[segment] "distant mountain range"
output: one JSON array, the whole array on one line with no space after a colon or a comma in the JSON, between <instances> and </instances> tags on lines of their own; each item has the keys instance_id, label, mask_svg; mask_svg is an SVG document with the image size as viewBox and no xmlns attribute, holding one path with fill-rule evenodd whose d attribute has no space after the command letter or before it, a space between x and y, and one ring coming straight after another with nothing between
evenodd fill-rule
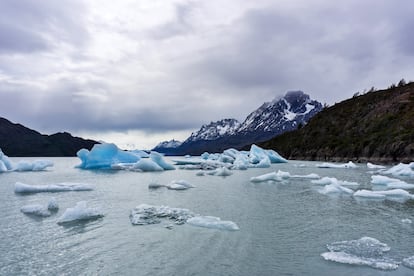
<instances>
[{"instance_id":1,"label":"distant mountain range","mask_svg":"<svg viewBox=\"0 0 414 276\"><path fill-rule=\"evenodd\" d=\"M15 124L4 118L0 117L0 147L5 154L9 156L40 157L75 156L77 151L82 148L91 149L93 145L99 143L92 140L86 140L78 137L74 137L70 134L66 132L49 135L44 135L34 130L28 128L20 124Z\"/></svg>"},{"instance_id":2,"label":"distant mountain range","mask_svg":"<svg viewBox=\"0 0 414 276\"><path fill-rule=\"evenodd\" d=\"M241 123L234 119L224 119L204 125L197 131L192 133L190 137L180 144L176 142L175 146L171 146L171 142L163 142L158 145L153 150L164 153L168 155L182 155L187 154L198 155L204 152L220 152L231 147L239 149L247 145L264 141L288 131L290 131L306 124L310 118L322 110L322 104L315 100L310 99L310 96L301 91L292 91L286 93L285 97L279 97L270 102L266 102L256 110L249 114L245 120Z\"/></svg>"},{"instance_id":3,"label":"distant mountain range","mask_svg":"<svg viewBox=\"0 0 414 276\"><path fill-rule=\"evenodd\" d=\"M414 162L414 83L407 84L402 80L397 86L393 85L386 90L372 91L362 95L356 95L352 98L325 109L312 118L308 124L300 129L283 134L261 144L262 147L274 149L283 156L290 159L340 161L365 161L389 163L404 162Z\"/></svg>"}]
</instances>

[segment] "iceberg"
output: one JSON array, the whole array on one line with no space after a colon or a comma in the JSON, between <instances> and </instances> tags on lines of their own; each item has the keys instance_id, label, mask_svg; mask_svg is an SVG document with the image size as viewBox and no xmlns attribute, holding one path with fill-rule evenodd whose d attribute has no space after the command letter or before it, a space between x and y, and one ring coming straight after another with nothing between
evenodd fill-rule
<instances>
[{"instance_id":1,"label":"iceberg","mask_svg":"<svg viewBox=\"0 0 414 276\"><path fill-rule=\"evenodd\" d=\"M77 152L77 156L81 159L81 164L76 167L84 169L110 169L112 164L125 163L136 163L141 159L139 155L133 152L128 152L120 150L115 144L109 143L105 143L103 144L95 144L90 151L86 149L82 149Z\"/></svg>"},{"instance_id":2,"label":"iceberg","mask_svg":"<svg viewBox=\"0 0 414 276\"><path fill-rule=\"evenodd\" d=\"M359 184L355 182L343 181L337 179L332 177L323 177L323 178L316 180L312 180L311 183L318 185L326 185L335 184L343 186L359 186Z\"/></svg>"},{"instance_id":3,"label":"iceberg","mask_svg":"<svg viewBox=\"0 0 414 276\"><path fill-rule=\"evenodd\" d=\"M291 175L290 178L308 179L314 179L314 180L322 178L317 174L315 173L309 173L311 174L303 175Z\"/></svg>"},{"instance_id":4,"label":"iceberg","mask_svg":"<svg viewBox=\"0 0 414 276\"><path fill-rule=\"evenodd\" d=\"M52 212L56 212L59 208L55 198L51 198L46 206L38 204L26 205L20 208L21 212L26 214L38 216L42 217L46 217L51 216Z\"/></svg>"},{"instance_id":5,"label":"iceberg","mask_svg":"<svg viewBox=\"0 0 414 276\"><path fill-rule=\"evenodd\" d=\"M22 172L25 171L40 171L44 170L49 167L51 167L54 165L53 162L52 162L48 160L36 160L32 162L24 160L20 160L15 166L15 169L13 170Z\"/></svg>"},{"instance_id":6,"label":"iceberg","mask_svg":"<svg viewBox=\"0 0 414 276\"><path fill-rule=\"evenodd\" d=\"M15 193L28 193L51 192L55 192L78 191L90 191L94 189L93 185L81 183L62 183L46 185L31 185L19 182L15 182Z\"/></svg>"},{"instance_id":7,"label":"iceberg","mask_svg":"<svg viewBox=\"0 0 414 276\"><path fill-rule=\"evenodd\" d=\"M371 176L371 183L377 187L381 187L385 189L414 189L414 184L410 184L403 181L399 179L396 179L385 176L379 175L375 175Z\"/></svg>"},{"instance_id":8,"label":"iceberg","mask_svg":"<svg viewBox=\"0 0 414 276\"><path fill-rule=\"evenodd\" d=\"M129 217L132 225L143 225L156 224L161 223L161 219L165 219L169 220L174 221L175 224L184 224L187 220L195 215L194 213L187 209L179 208L173 208L166 206L159 206L144 204L140 204L133 209L130 213Z\"/></svg>"},{"instance_id":9,"label":"iceberg","mask_svg":"<svg viewBox=\"0 0 414 276\"><path fill-rule=\"evenodd\" d=\"M385 166L373 164L368 162L367 165L368 169L383 169L387 168Z\"/></svg>"},{"instance_id":10,"label":"iceberg","mask_svg":"<svg viewBox=\"0 0 414 276\"><path fill-rule=\"evenodd\" d=\"M86 201L79 201L81 202L77 202L76 206L72 208L67 208L63 214L58 220L57 224L62 224L75 221L90 220L96 219L100 218L104 216L103 212L98 208L96 208L88 207Z\"/></svg>"},{"instance_id":11,"label":"iceberg","mask_svg":"<svg viewBox=\"0 0 414 276\"><path fill-rule=\"evenodd\" d=\"M410 257L404 258L403 261L403 265L409 268L414 269L414 256L412 256Z\"/></svg>"},{"instance_id":12,"label":"iceberg","mask_svg":"<svg viewBox=\"0 0 414 276\"><path fill-rule=\"evenodd\" d=\"M369 237L362 237L362 238L355 240L335 242L327 245L329 252L322 253L321 256L326 260L345 264L358 265L363 265L383 270L394 270L398 268L399 262L383 256L386 252L390 251L390 247L386 244L381 242L376 239Z\"/></svg>"},{"instance_id":13,"label":"iceberg","mask_svg":"<svg viewBox=\"0 0 414 276\"><path fill-rule=\"evenodd\" d=\"M0 150L0 173L3 172L5 172L13 170L13 166L11 161L10 161L9 157L2 152L1 147Z\"/></svg>"},{"instance_id":14,"label":"iceberg","mask_svg":"<svg viewBox=\"0 0 414 276\"><path fill-rule=\"evenodd\" d=\"M407 177L414 178L414 162L412 162L408 164L401 163L395 166L394 166L387 170L382 172L384 174L392 174L393 176L400 177Z\"/></svg>"},{"instance_id":15,"label":"iceberg","mask_svg":"<svg viewBox=\"0 0 414 276\"><path fill-rule=\"evenodd\" d=\"M160 153L153 151L152 151L149 156L152 161L154 162L164 170L175 170L175 167L171 164L167 163L163 158L163 157Z\"/></svg>"},{"instance_id":16,"label":"iceberg","mask_svg":"<svg viewBox=\"0 0 414 276\"><path fill-rule=\"evenodd\" d=\"M239 230L237 224L231 221L222 221L220 218L211 216L202 216L194 213L188 209L180 208L173 208L166 206L158 206L146 204L140 204L131 211L129 217L132 225L142 225L159 224L166 220L168 224L164 227L171 229L172 228L171 221L175 224L180 225L187 223L191 225L196 226L230 231Z\"/></svg>"},{"instance_id":17,"label":"iceberg","mask_svg":"<svg viewBox=\"0 0 414 276\"><path fill-rule=\"evenodd\" d=\"M318 191L322 194L329 195L351 195L355 192L354 191L348 188L342 186L336 183L332 184L330 184L325 186L321 189Z\"/></svg>"},{"instance_id":18,"label":"iceberg","mask_svg":"<svg viewBox=\"0 0 414 276\"><path fill-rule=\"evenodd\" d=\"M131 170L138 171L146 172L163 171L164 169L155 162L149 159L141 159L131 167Z\"/></svg>"},{"instance_id":19,"label":"iceberg","mask_svg":"<svg viewBox=\"0 0 414 276\"><path fill-rule=\"evenodd\" d=\"M277 153L276 151L272 150L265 150L272 164L273 163L287 163L288 161Z\"/></svg>"},{"instance_id":20,"label":"iceberg","mask_svg":"<svg viewBox=\"0 0 414 276\"><path fill-rule=\"evenodd\" d=\"M31 205L26 205L22 207L21 207L20 211L23 213L36 216L45 217L51 216L51 214L50 210L48 210L47 206L45 206L38 204L33 204Z\"/></svg>"},{"instance_id":21,"label":"iceberg","mask_svg":"<svg viewBox=\"0 0 414 276\"><path fill-rule=\"evenodd\" d=\"M208 174L218 176L222 176L224 177L229 176L233 174L230 170L225 167L220 167L222 168L218 168L213 171L208 173Z\"/></svg>"},{"instance_id":22,"label":"iceberg","mask_svg":"<svg viewBox=\"0 0 414 276\"><path fill-rule=\"evenodd\" d=\"M273 172L265 174L256 177L252 177L251 176L250 181L255 183L262 182L270 181L281 182L284 180L288 179L290 176L291 175L287 172L284 172L279 170L278 172Z\"/></svg>"},{"instance_id":23,"label":"iceberg","mask_svg":"<svg viewBox=\"0 0 414 276\"><path fill-rule=\"evenodd\" d=\"M401 222L407 224L412 224L412 220L407 218L406 219L402 219Z\"/></svg>"},{"instance_id":24,"label":"iceberg","mask_svg":"<svg viewBox=\"0 0 414 276\"><path fill-rule=\"evenodd\" d=\"M393 201L402 202L404 202L411 199L414 199L414 195L413 195L406 191L401 189L391 189L393 190L382 191L378 191L360 190L354 193L353 196L358 198L373 199L385 199Z\"/></svg>"},{"instance_id":25,"label":"iceberg","mask_svg":"<svg viewBox=\"0 0 414 276\"><path fill-rule=\"evenodd\" d=\"M350 162L344 164L340 164L326 163L318 164L317 167L322 168L355 168L359 167L352 162L353 161L348 161Z\"/></svg>"},{"instance_id":26,"label":"iceberg","mask_svg":"<svg viewBox=\"0 0 414 276\"><path fill-rule=\"evenodd\" d=\"M187 220L187 223L194 226L224 230L233 231L239 230L239 228L236 223L235 223L231 221L222 221L220 218L211 216L196 216Z\"/></svg>"},{"instance_id":27,"label":"iceberg","mask_svg":"<svg viewBox=\"0 0 414 276\"><path fill-rule=\"evenodd\" d=\"M190 188L194 188L196 186L194 186L185 180L173 180L170 184L166 185L167 188L173 190L185 190Z\"/></svg>"}]
</instances>

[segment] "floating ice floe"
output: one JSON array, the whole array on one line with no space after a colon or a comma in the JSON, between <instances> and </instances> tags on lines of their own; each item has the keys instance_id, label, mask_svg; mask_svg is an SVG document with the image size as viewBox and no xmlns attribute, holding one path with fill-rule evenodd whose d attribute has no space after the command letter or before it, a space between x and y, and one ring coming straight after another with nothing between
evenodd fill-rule
<instances>
[{"instance_id":1,"label":"floating ice floe","mask_svg":"<svg viewBox=\"0 0 414 276\"><path fill-rule=\"evenodd\" d=\"M127 151L120 150L115 144L97 144L89 151L85 149L78 150L77 156L81 159L82 163L76 167L86 169L109 169L126 170L142 172L172 170L176 168L173 165L169 164L164 160L162 155L154 151L149 154L139 150Z\"/></svg>"},{"instance_id":2,"label":"floating ice floe","mask_svg":"<svg viewBox=\"0 0 414 276\"><path fill-rule=\"evenodd\" d=\"M357 190L353 195L353 196L357 198L372 199L385 199L393 201L402 202L404 202L411 199L414 199L414 195L413 195L406 191L401 189L391 189L393 190L381 191Z\"/></svg>"},{"instance_id":3,"label":"floating ice floe","mask_svg":"<svg viewBox=\"0 0 414 276\"><path fill-rule=\"evenodd\" d=\"M89 184L81 183L62 183L46 185L31 185L19 182L15 182L15 193L28 193L51 192L55 192L78 191L90 191L94 189L94 186L93 186Z\"/></svg>"},{"instance_id":4,"label":"floating ice floe","mask_svg":"<svg viewBox=\"0 0 414 276\"><path fill-rule=\"evenodd\" d=\"M412 220L407 218L406 219L402 219L401 222L405 224L412 224Z\"/></svg>"},{"instance_id":5,"label":"floating ice floe","mask_svg":"<svg viewBox=\"0 0 414 276\"><path fill-rule=\"evenodd\" d=\"M375 188L392 189L414 189L414 184L410 184L406 182L399 179L396 179L385 176L379 175L375 175L371 176L371 183L377 187Z\"/></svg>"},{"instance_id":6,"label":"floating ice floe","mask_svg":"<svg viewBox=\"0 0 414 276\"><path fill-rule=\"evenodd\" d=\"M58 210L60 208L59 207L55 199L56 198L51 198L47 205L36 204L28 205L21 207L21 212L26 214L38 216L43 217L47 217L52 215L51 211L53 212Z\"/></svg>"},{"instance_id":7,"label":"floating ice floe","mask_svg":"<svg viewBox=\"0 0 414 276\"><path fill-rule=\"evenodd\" d=\"M255 177L251 177L250 180L252 182L256 182L254 183L261 182L272 181L281 182L285 180L293 178L298 179L318 179L321 177L318 175L313 173L306 175L292 175L288 172L283 172L285 171L278 170L277 172L273 172L265 174Z\"/></svg>"},{"instance_id":8,"label":"floating ice floe","mask_svg":"<svg viewBox=\"0 0 414 276\"><path fill-rule=\"evenodd\" d=\"M211 216L196 216L187 220L187 223L194 226L224 230L234 231L239 230L239 228L236 223L235 223L231 221L222 221L220 218Z\"/></svg>"},{"instance_id":9,"label":"floating ice floe","mask_svg":"<svg viewBox=\"0 0 414 276\"><path fill-rule=\"evenodd\" d=\"M318 185L330 185L332 184L344 186L358 186L360 185L356 182L345 181L339 180L335 178L331 177L323 177L323 178L316 180L312 180L311 183Z\"/></svg>"},{"instance_id":10,"label":"floating ice floe","mask_svg":"<svg viewBox=\"0 0 414 276\"><path fill-rule=\"evenodd\" d=\"M225 167L221 167L207 173L207 174L217 176L222 176L224 177L229 176L233 174L229 169Z\"/></svg>"},{"instance_id":11,"label":"floating ice floe","mask_svg":"<svg viewBox=\"0 0 414 276\"><path fill-rule=\"evenodd\" d=\"M410 257L404 258L403 261L403 265L409 268L414 269L414 256L412 256Z\"/></svg>"},{"instance_id":12,"label":"floating ice floe","mask_svg":"<svg viewBox=\"0 0 414 276\"><path fill-rule=\"evenodd\" d=\"M159 206L144 204L140 204L132 210L129 216L132 225L141 225L158 224L162 222L162 220L172 221L175 224L180 225L186 223L191 225L196 226L211 228L222 230L239 230L239 227L234 222L230 221L223 221L219 218L210 216L202 216L198 215L187 209L181 208L173 208L166 206ZM167 224L167 228L171 228L171 224Z\"/></svg>"},{"instance_id":13,"label":"floating ice floe","mask_svg":"<svg viewBox=\"0 0 414 276\"><path fill-rule=\"evenodd\" d=\"M4 172L17 171L21 172L28 171L42 171L49 167L53 167L54 163L48 160L38 160L32 161L22 160L15 164L9 159L9 157L4 154L0 148L0 173Z\"/></svg>"},{"instance_id":14,"label":"floating ice floe","mask_svg":"<svg viewBox=\"0 0 414 276\"><path fill-rule=\"evenodd\" d=\"M355 168L359 167L352 162L352 161L347 162L349 163L342 164L326 163L322 163L317 165L318 168Z\"/></svg>"},{"instance_id":15,"label":"floating ice floe","mask_svg":"<svg viewBox=\"0 0 414 276\"><path fill-rule=\"evenodd\" d=\"M392 174L393 176L400 177L407 177L414 178L414 162L412 162L408 164L401 163L395 166L394 166L387 170L382 172L384 174Z\"/></svg>"},{"instance_id":16,"label":"floating ice floe","mask_svg":"<svg viewBox=\"0 0 414 276\"><path fill-rule=\"evenodd\" d=\"M273 150L266 150L252 144L250 151L239 151L233 148L225 150L220 154L212 154L205 152L199 157L174 160L175 164L181 169L208 170L213 170L224 167L233 170L245 170L249 168L266 168L270 167L271 163L285 163L288 161Z\"/></svg>"},{"instance_id":17,"label":"floating ice floe","mask_svg":"<svg viewBox=\"0 0 414 276\"><path fill-rule=\"evenodd\" d=\"M79 201L81 202L77 202L76 206L72 208L67 208L63 214L58 220L58 224L61 224L75 221L90 220L96 219L100 218L104 216L103 212L98 208L90 207L87 206L87 202L85 201Z\"/></svg>"},{"instance_id":18,"label":"floating ice floe","mask_svg":"<svg viewBox=\"0 0 414 276\"><path fill-rule=\"evenodd\" d=\"M185 180L173 180L172 182L165 186L169 189L174 190L185 190L190 188L194 188L196 186L194 186L187 181Z\"/></svg>"},{"instance_id":19,"label":"floating ice floe","mask_svg":"<svg viewBox=\"0 0 414 276\"><path fill-rule=\"evenodd\" d=\"M367 165L368 169L383 169L387 168L385 166L373 164L368 162Z\"/></svg>"},{"instance_id":20,"label":"floating ice floe","mask_svg":"<svg viewBox=\"0 0 414 276\"><path fill-rule=\"evenodd\" d=\"M164 187L166 187L164 184L160 184L156 182L151 182L148 186L149 189L156 189Z\"/></svg>"},{"instance_id":21,"label":"floating ice floe","mask_svg":"<svg viewBox=\"0 0 414 276\"><path fill-rule=\"evenodd\" d=\"M376 239L369 237L362 237L361 239L355 240L335 242L327 245L329 252L322 253L321 256L326 260L345 264L356 265L362 265L384 270L394 270L398 268L399 262L387 257L382 256L387 252L390 251L390 247L386 244L381 242Z\"/></svg>"},{"instance_id":22,"label":"floating ice floe","mask_svg":"<svg viewBox=\"0 0 414 276\"><path fill-rule=\"evenodd\" d=\"M332 184L331 184L324 186L321 190L320 188L319 193L327 195L351 195L355 192L353 190L342 186L336 183Z\"/></svg>"}]
</instances>

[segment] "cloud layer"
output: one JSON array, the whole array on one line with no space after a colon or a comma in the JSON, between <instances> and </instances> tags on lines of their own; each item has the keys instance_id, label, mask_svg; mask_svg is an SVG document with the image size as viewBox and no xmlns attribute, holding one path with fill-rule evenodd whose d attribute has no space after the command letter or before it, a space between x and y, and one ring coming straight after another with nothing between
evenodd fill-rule
<instances>
[{"instance_id":1,"label":"cloud layer","mask_svg":"<svg viewBox=\"0 0 414 276\"><path fill-rule=\"evenodd\" d=\"M393 1L378 0L334 2L325 0L305 1L248 1L234 0L224 1L150 1L68 0L54 1L17 0L0 2L0 38L0 115L44 132L64 131L97 133L138 131L149 134L189 132L210 121L230 117L241 119L262 103L291 90L301 89L320 101L332 104L352 96L356 92L372 86L385 87L403 77L407 79L413 78L414 39L410 34L414 27L414 2L406 0Z\"/></svg>"}]
</instances>

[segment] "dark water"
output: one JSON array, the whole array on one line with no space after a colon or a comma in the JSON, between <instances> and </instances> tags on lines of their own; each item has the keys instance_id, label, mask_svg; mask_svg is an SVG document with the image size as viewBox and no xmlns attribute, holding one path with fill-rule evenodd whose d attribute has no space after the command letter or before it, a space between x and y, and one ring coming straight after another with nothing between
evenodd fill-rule
<instances>
[{"instance_id":1,"label":"dark water","mask_svg":"<svg viewBox=\"0 0 414 276\"><path fill-rule=\"evenodd\" d=\"M370 177L365 166L355 169L320 169L315 167L316 163L293 161L287 164L277 164L268 169L250 169L246 171L235 171L230 177L204 176L195 176L195 171L178 170L155 173L84 171L72 168L79 162L77 158L50 158L56 164L51 170L43 172L9 173L0 174L0 275L244 275L414 275L414 271L401 265L397 270L385 271L363 266L356 266L325 261L320 254L327 251L326 244L338 241L358 239L368 235L392 247L387 256L397 261L414 255L414 224L403 223L402 219L414 219L414 201L403 203L388 201L357 201L351 197L332 197L318 193L318 187L303 179L292 179L284 183L250 183L249 178L277 170L287 171L293 174L304 174L315 173L361 184L360 188L370 188ZM240 231L227 231L183 225L176 225L170 230L159 224L144 226L132 226L129 219L129 211L141 203L186 208L198 214L214 216L233 221L240 227ZM65 182L78 182L95 184L95 191L79 192L44 193L25 195L14 194L14 185L16 181L32 184L49 184ZM97 220L58 225L57 220L66 208L73 207L77 201L87 201L91 207L101 207L106 217ZM38 218L20 213L20 207L29 204L46 204L51 197L55 197L60 207L58 213L46 218ZM195 185L193 189L178 191L164 189L148 190L148 184L153 181L166 184L175 179L183 179ZM307 167L297 167L303 163Z\"/></svg>"}]
</instances>

